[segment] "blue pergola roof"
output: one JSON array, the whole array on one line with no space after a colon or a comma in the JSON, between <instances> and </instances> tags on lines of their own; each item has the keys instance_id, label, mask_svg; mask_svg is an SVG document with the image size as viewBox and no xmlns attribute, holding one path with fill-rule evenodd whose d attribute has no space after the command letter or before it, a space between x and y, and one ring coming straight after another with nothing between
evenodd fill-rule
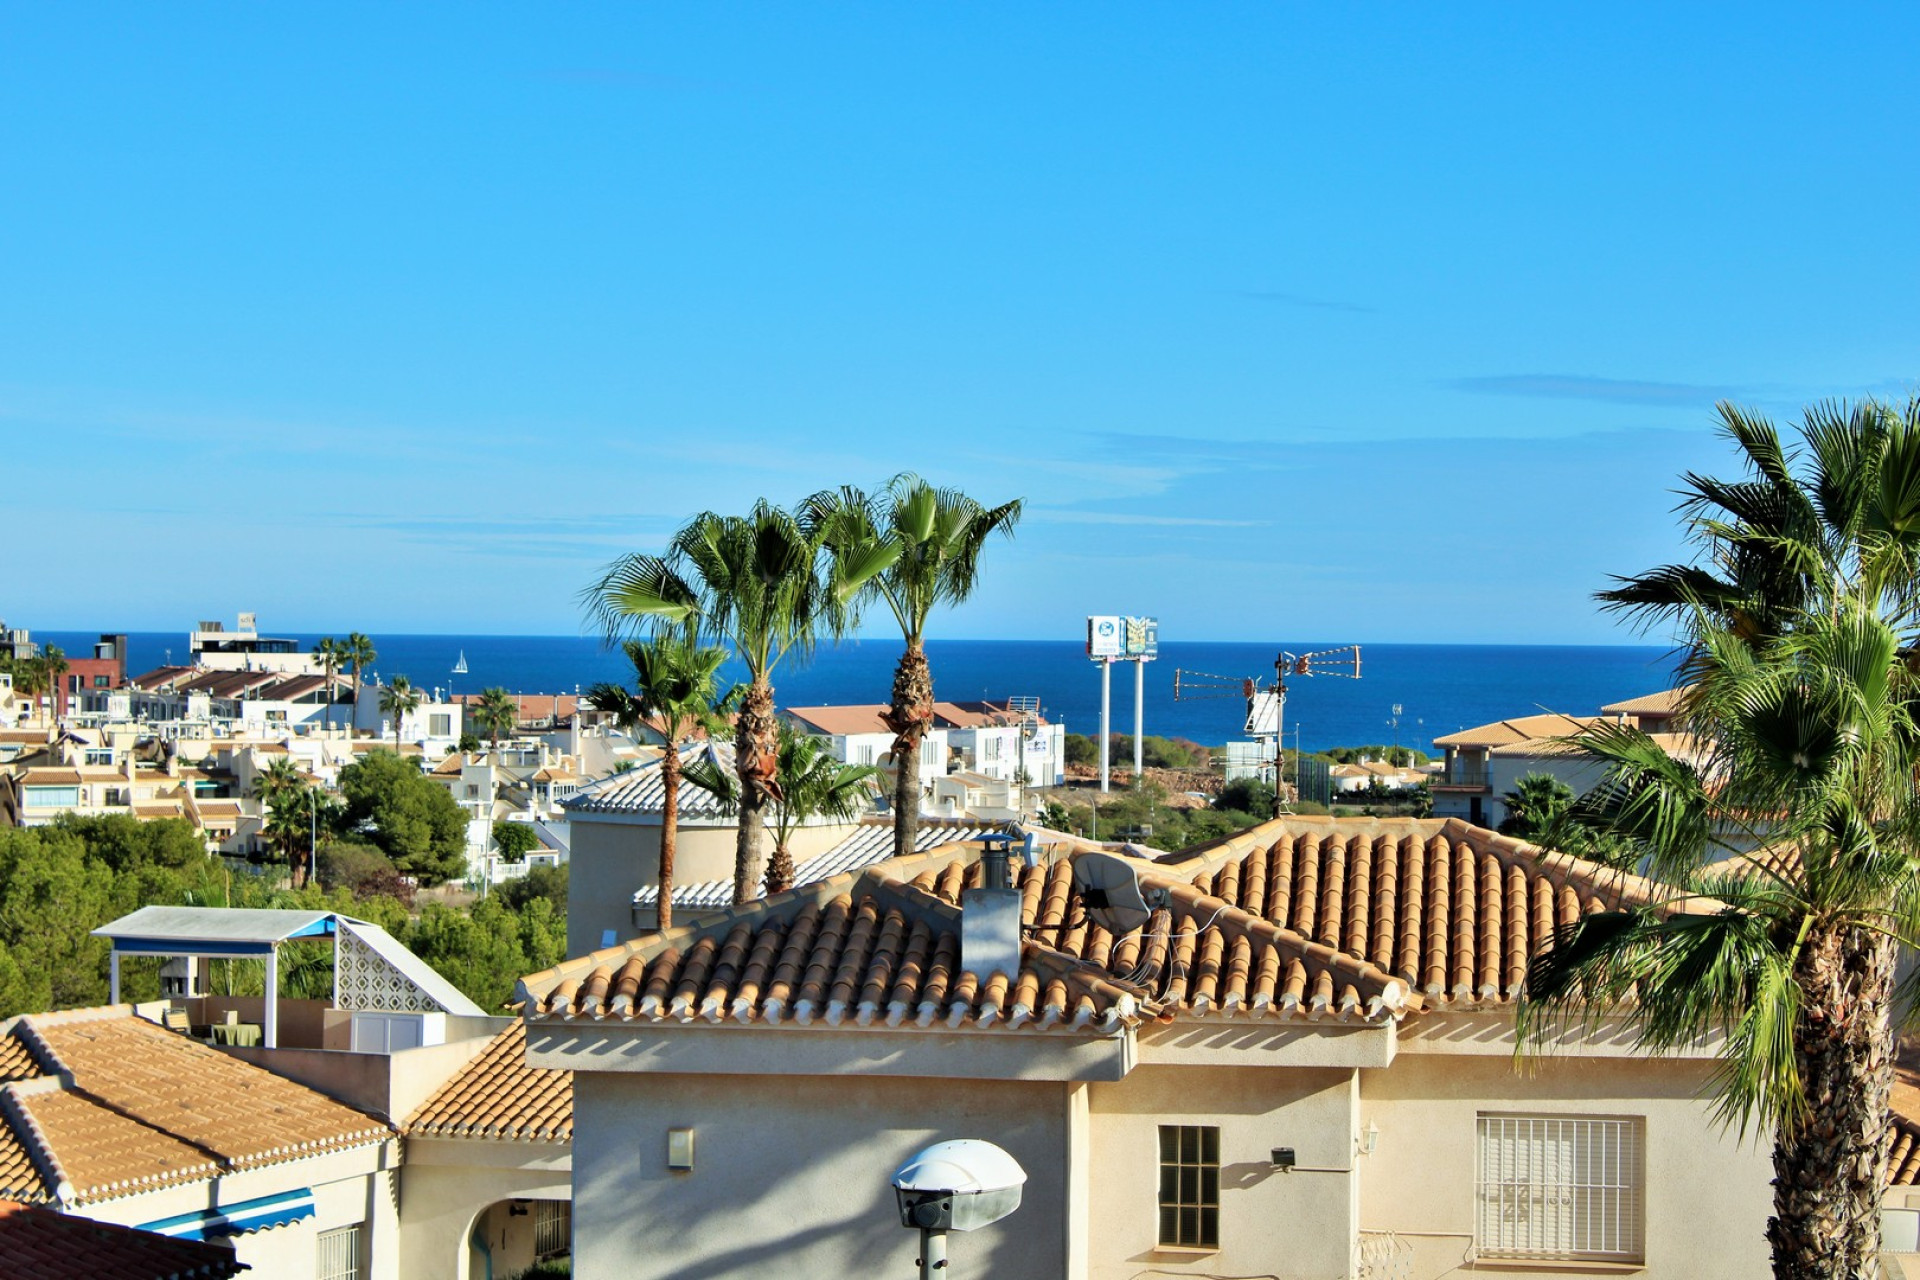
<instances>
[{"instance_id":1,"label":"blue pergola roof","mask_svg":"<svg viewBox=\"0 0 1920 1280\"><path fill-rule=\"evenodd\" d=\"M281 942L296 938L331 937L337 932L339 916L334 912L306 910L242 909L175 906L147 906L94 930L94 935L109 938L116 953L142 955L266 956Z\"/></svg>"}]
</instances>

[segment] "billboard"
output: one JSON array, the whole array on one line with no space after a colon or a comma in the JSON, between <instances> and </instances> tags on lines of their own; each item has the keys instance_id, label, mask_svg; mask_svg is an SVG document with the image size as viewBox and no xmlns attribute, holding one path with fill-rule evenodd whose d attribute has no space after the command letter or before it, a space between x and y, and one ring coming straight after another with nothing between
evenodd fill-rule
<instances>
[{"instance_id":1,"label":"billboard","mask_svg":"<svg viewBox=\"0 0 1920 1280\"><path fill-rule=\"evenodd\" d=\"M1087 654L1089 658L1146 661L1157 659L1157 618L1110 615L1090 615L1087 620Z\"/></svg>"},{"instance_id":2,"label":"billboard","mask_svg":"<svg viewBox=\"0 0 1920 1280\"><path fill-rule=\"evenodd\" d=\"M1114 658L1122 655L1122 620L1118 615L1088 616L1087 653L1090 658Z\"/></svg>"}]
</instances>

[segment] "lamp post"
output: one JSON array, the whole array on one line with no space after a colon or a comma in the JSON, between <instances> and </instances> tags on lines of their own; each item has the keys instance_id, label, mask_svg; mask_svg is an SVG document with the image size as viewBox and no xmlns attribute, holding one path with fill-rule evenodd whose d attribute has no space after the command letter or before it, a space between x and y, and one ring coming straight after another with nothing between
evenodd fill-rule
<instances>
[{"instance_id":1,"label":"lamp post","mask_svg":"<svg viewBox=\"0 0 1920 1280\"><path fill-rule=\"evenodd\" d=\"M310 840L309 851L311 878L316 887L322 887L319 873L317 855L317 787L309 787L307 792L310 812Z\"/></svg>"}]
</instances>

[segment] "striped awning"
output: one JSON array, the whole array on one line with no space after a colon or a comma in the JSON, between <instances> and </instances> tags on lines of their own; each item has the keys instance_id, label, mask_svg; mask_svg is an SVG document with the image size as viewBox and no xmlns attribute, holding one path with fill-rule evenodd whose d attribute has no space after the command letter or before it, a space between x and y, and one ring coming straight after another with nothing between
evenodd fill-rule
<instances>
[{"instance_id":1,"label":"striped awning","mask_svg":"<svg viewBox=\"0 0 1920 1280\"><path fill-rule=\"evenodd\" d=\"M141 1224L138 1229L174 1238L205 1240L216 1237L229 1236L283 1225L314 1216L315 1210L314 1198L310 1187L236 1203L209 1210L175 1216Z\"/></svg>"}]
</instances>

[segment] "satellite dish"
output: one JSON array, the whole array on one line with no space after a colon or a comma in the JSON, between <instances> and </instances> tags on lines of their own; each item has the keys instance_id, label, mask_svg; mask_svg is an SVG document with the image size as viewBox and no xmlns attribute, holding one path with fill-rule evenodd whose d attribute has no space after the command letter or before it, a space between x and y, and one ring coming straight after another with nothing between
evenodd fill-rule
<instances>
[{"instance_id":1,"label":"satellite dish","mask_svg":"<svg viewBox=\"0 0 1920 1280\"><path fill-rule=\"evenodd\" d=\"M1087 916L1118 938L1145 926L1150 919L1151 909L1141 888L1135 866L1127 859L1103 853L1084 853L1073 859L1073 884L1080 897Z\"/></svg>"}]
</instances>

